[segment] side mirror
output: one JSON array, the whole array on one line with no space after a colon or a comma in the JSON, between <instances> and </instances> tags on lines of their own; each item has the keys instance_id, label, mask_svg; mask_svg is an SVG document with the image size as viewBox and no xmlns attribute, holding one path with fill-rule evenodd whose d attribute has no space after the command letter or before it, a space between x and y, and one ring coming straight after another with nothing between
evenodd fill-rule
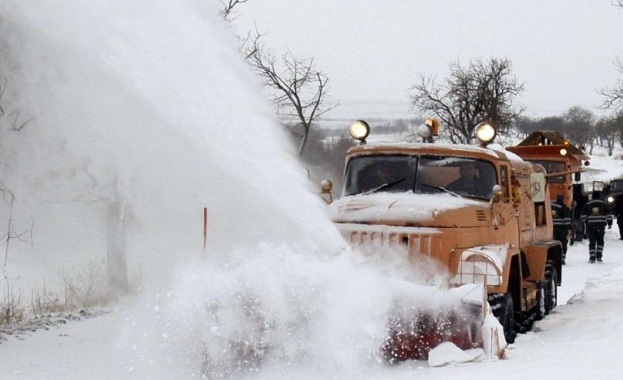
<instances>
[{"instance_id":1,"label":"side mirror","mask_svg":"<svg viewBox=\"0 0 623 380\"><path fill-rule=\"evenodd\" d=\"M574 181L576 182L580 182L581 180L581 172L577 172L575 173L574 174Z\"/></svg>"},{"instance_id":2,"label":"side mirror","mask_svg":"<svg viewBox=\"0 0 623 380\"><path fill-rule=\"evenodd\" d=\"M503 187L497 184L492 187L493 198L496 202L497 201L502 198L504 194L504 190Z\"/></svg>"}]
</instances>

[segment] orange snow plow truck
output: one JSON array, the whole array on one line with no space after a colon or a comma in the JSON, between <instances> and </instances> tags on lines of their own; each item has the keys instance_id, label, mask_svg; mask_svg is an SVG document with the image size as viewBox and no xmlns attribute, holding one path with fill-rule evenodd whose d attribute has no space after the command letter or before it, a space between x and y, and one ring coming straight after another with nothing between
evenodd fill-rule
<instances>
[{"instance_id":1,"label":"orange snow plow truck","mask_svg":"<svg viewBox=\"0 0 623 380\"><path fill-rule=\"evenodd\" d=\"M431 350L445 342L451 342L463 350L490 345L492 337L482 332L487 315L492 315L507 344L514 342L516 334L530 330L534 321L542 319L557 305L557 288L561 281L561 243L552 239L552 223L546 173L541 165L528 162L496 145L487 145L495 138L495 130L489 123L482 123L475 129L482 146L432 143L438 124L437 120L430 119L417 129L423 143L365 143L370 129L366 121L358 120L350 129L351 135L361 143L347 151L344 185L340 199L329 201L331 218L353 249L366 256L403 254L419 273L442 269L447 280L436 288L447 292L466 287L481 288L480 297L466 297L459 291L460 306L438 311L417 306L429 302L423 299L408 305L394 302L397 312L389 317L387 335L380 351L386 361L393 362L411 359L426 360ZM325 198L332 190L327 180L322 187Z\"/></svg>"}]
</instances>

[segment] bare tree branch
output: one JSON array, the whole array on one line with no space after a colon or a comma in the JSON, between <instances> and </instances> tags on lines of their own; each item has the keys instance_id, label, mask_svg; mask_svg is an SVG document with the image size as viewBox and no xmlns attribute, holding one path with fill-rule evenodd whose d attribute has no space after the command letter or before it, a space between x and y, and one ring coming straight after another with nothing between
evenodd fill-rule
<instances>
[{"instance_id":1,"label":"bare tree branch","mask_svg":"<svg viewBox=\"0 0 623 380\"><path fill-rule=\"evenodd\" d=\"M3 85L0 86L0 115L4 115L5 113L3 108L2 107L2 99L4 95L8 81L8 80L5 76Z\"/></svg>"},{"instance_id":2,"label":"bare tree branch","mask_svg":"<svg viewBox=\"0 0 623 380\"><path fill-rule=\"evenodd\" d=\"M5 250L3 263L0 267L4 270L7 265L9 257L11 239L23 240L22 236L32 232L34 225L34 221L31 220L31 223L30 227L20 232L17 232L14 222L14 216L13 214L16 202L16 199L12 191L9 190L4 184L0 182L0 193L2 197L9 205L6 228L6 233L2 237L5 241Z\"/></svg>"},{"instance_id":3,"label":"bare tree branch","mask_svg":"<svg viewBox=\"0 0 623 380\"><path fill-rule=\"evenodd\" d=\"M605 98L599 108L606 109L612 109L616 112L623 110L623 79L618 79L616 85L609 87L605 87L597 92ZM617 57L614 62L615 70L623 75L623 61L621 58ZM622 2L623 4L623 0L619 0Z\"/></svg>"},{"instance_id":4,"label":"bare tree branch","mask_svg":"<svg viewBox=\"0 0 623 380\"><path fill-rule=\"evenodd\" d=\"M18 121L19 117L21 111L18 109L16 109L7 116L12 117L10 121L11 125L11 129L17 131L21 131L31 120L32 122L32 118L22 122Z\"/></svg>"},{"instance_id":5,"label":"bare tree branch","mask_svg":"<svg viewBox=\"0 0 623 380\"><path fill-rule=\"evenodd\" d=\"M261 36L258 32L255 38L251 39L245 49L245 55L252 66L264 80L264 84L274 90L273 100L282 116L291 117L299 121L297 125L303 128L303 134L299 148L299 155L301 155L305 147L310 131L315 120L322 115L335 107L324 107L323 103L328 95L328 79L325 74L315 69L314 58L298 59L289 51L278 60L272 52L266 50L260 40Z\"/></svg>"},{"instance_id":6,"label":"bare tree branch","mask_svg":"<svg viewBox=\"0 0 623 380\"><path fill-rule=\"evenodd\" d=\"M247 2L249 0L228 0L225 4L222 0L221 2L223 6L223 7L220 13L222 17L226 20L230 21L234 19L235 19L234 14L234 10L239 4L243 4Z\"/></svg>"}]
</instances>

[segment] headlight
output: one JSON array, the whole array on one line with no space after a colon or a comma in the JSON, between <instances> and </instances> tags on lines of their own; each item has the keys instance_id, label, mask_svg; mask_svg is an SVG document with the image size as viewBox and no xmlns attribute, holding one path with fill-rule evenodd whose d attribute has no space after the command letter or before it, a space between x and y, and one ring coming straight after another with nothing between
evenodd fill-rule
<instances>
[{"instance_id":1,"label":"headlight","mask_svg":"<svg viewBox=\"0 0 623 380\"><path fill-rule=\"evenodd\" d=\"M484 145L486 145L492 141L496 135L496 131L494 126L487 122L482 122L476 126L475 131L475 135L480 142Z\"/></svg>"},{"instance_id":2,"label":"headlight","mask_svg":"<svg viewBox=\"0 0 623 380\"><path fill-rule=\"evenodd\" d=\"M362 120L356 120L350 127L349 131L352 138L364 143L370 131L370 126L366 121Z\"/></svg>"}]
</instances>

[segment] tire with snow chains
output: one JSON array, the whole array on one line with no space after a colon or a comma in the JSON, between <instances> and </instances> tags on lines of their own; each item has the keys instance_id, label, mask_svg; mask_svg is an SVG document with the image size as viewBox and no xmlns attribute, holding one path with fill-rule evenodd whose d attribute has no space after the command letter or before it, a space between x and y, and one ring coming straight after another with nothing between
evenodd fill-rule
<instances>
[{"instance_id":1,"label":"tire with snow chains","mask_svg":"<svg viewBox=\"0 0 623 380\"><path fill-rule=\"evenodd\" d=\"M548 260L546 264L545 273L545 310L546 316L557 304L557 284L558 276L557 271L552 261Z\"/></svg>"},{"instance_id":2,"label":"tire with snow chains","mask_svg":"<svg viewBox=\"0 0 623 380\"><path fill-rule=\"evenodd\" d=\"M515 342L516 332L515 327L514 306L512 297L510 293L506 293L505 296L504 321L503 326L505 338L508 344L511 344Z\"/></svg>"},{"instance_id":3,"label":"tire with snow chains","mask_svg":"<svg viewBox=\"0 0 623 380\"><path fill-rule=\"evenodd\" d=\"M514 308L512 297L510 293L506 293L502 294L492 294L487 297L492 310L493 315L498 319L503 328L505 338L508 344L514 343L516 335L515 325Z\"/></svg>"},{"instance_id":4,"label":"tire with snow chains","mask_svg":"<svg viewBox=\"0 0 623 380\"><path fill-rule=\"evenodd\" d=\"M545 304L546 296L545 292L546 282L544 281L539 283L537 286L538 298L536 308L534 315L534 320L538 321L543 319L547 313L546 310L546 306Z\"/></svg>"}]
</instances>

